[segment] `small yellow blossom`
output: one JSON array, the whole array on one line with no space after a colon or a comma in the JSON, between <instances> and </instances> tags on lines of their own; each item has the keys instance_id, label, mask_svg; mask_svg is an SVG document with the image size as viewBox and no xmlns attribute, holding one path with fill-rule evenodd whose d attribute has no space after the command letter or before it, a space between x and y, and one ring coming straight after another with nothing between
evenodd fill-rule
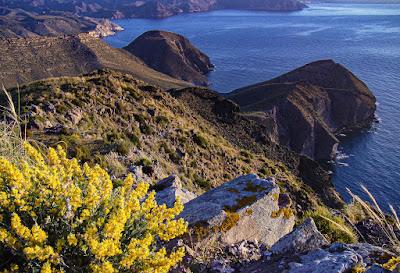
<instances>
[{"instance_id":1,"label":"small yellow blossom","mask_svg":"<svg viewBox=\"0 0 400 273\"><path fill-rule=\"evenodd\" d=\"M155 273L166 273L183 259L184 251L180 248L169 253L163 248L159 249L157 243L161 241L167 241L186 233L187 223L182 219L175 219L183 209L182 203L178 200L173 208L168 208L164 205L159 206L156 202L154 192L148 193L149 183L136 183L131 175L127 176L122 186L114 189L112 181L107 172L98 166L80 165L76 159L68 159L64 150L60 147L49 149L45 156L27 142L24 147L31 160L24 162L20 162L16 165L0 157L0 243L11 253L17 253L21 260L10 268L0 268L0 272L23 272L60 273L68 271L68 264L81 259L83 251L87 257L86 264L80 265L85 272L102 273L132 272Z\"/></svg>"}]
</instances>

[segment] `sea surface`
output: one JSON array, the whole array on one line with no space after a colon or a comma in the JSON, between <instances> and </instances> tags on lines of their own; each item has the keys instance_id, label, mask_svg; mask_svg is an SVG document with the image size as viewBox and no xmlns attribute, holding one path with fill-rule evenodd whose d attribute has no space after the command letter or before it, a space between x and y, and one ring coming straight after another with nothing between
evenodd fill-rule
<instances>
[{"instance_id":1,"label":"sea surface","mask_svg":"<svg viewBox=\"0 0 400 273\"><path fill-rule=\"evenodd\" d=\"M212 88L220 92L227 92L240 87L266 80L313 61L321 59L332 59L345 65L367 84L377 97L378 103L377 115L379 122L372 127L342 142L340 146L340 153L336 161L333 176L334 183L338 191L348 200L346 188L350 188L354 193L363 195L360 189L361 183L367 186L385 208L390 202L400 210L400 5L344 4L315 4L302 11L290 13L233 11L219 11L204 13L181 15L162 20L128 19L115 21L126 30L104 40L114 46L123 47L145 31L157 29L177 32L189 38L196 46L209 55L216 68L209 76Z\"/></svg>"}]
</instances>

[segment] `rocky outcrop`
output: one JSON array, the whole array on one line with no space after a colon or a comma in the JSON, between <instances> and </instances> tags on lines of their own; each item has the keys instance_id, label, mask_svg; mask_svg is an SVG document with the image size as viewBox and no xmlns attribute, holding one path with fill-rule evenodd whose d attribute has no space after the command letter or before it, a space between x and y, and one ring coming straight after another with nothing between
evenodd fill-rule
<instances>
[{"instance_id":1,"label":"rocky outcrop","mask_svg":"<svg viewBox=\"0 0 400 273\"><path fill-rule=\"evenodd\" d=\"M135 56L123 50L114 48L99 39L95 38L88 34L81 34L74 36L42 37L0 39L0 46L2 53L0 56L0 62L2 65L0 69L0 82L6 86L7 88L33 81L51 77L64 76L76 76L85 73L89 73L94 70L108 68L129 73L149 83L165 88L175 88L179 87L190 86L190 84L183 82L151 69Z\"/></svg>"},{"instance_id":2,"label":"rocky outcrop","mask_svg":"<svg viewBox=\"0 0 400 273\"><path fill-rule=\"evenodd\" d=\"M298 227L292 232L279 240L277 243L272 246L271 251L274 255L281 255L283 254L287 255L306 252L312 250L323 247L328 245L329 243L326 239L318 230L312 218L308 218L310 219L305 220L303 224Z\"/></svg>"},{"instance_id":3,"label":"rocky outcrop","mask_svg":"<svg viewBox=\"0 0 400 273\"><path fill-rule=\"evenodd\" d=\"M65 1L51 0L40 1L30 0L0 0L0 6L15 7L41 12L47 12L51 10L66 11L75 13L80 15L103 18L159 18L163 18L183 13L203 12L212 10L223 9L257 10L264 11L294 11L301 10L307 6L300 1L296 0L122 0L118 1L112 0L89 0L77 1L69 0Z\"/></svg>"},{"instance_id":4,"label":"rocky outcrop","mask_svg":"<svg viewBox=\"0 0 400 273\"><path fill-rule=\"evenodd\" d=\"M182 183L178 177L173 175L159 181L159 182L151 188L156 191L156 200L159 205L165 204L169 207L172 207L178 199L184 204L185 204L197 197L195 194L182 187Z\"/></svg>"},{"instance_id":5,"label":"rocky outcrop","mask_svg":"<svg viewBox=\"0 0 400 273\"><path fill-rule=\"evenodd\" d=\"M199 85L207 85L208 80L207 79L206 74L211 71L213 67L208 56L203 53L192 44L189 40L182 36L174 33L163 31L150 31L143 34L137 38L125 48L128 51L139 58L150 67L160 72L176 78Z\"/></svg>"},{"instance_id":6,"label":"rocky outcrop","mask_svg":"<svg viewBox=\"0 0 400 273\"><path fill-rule=\"evenodd\" d=\"M115 35L116 33L124 30L122 27L111 21L107 19L91 19L96 21L96 28L88 33L94 37L99 38L103 38L109 36Z\"/></svg>"},{"instance_id":7,"label":"rocky outcrop","mask_svg":"<svg viewBox=\"0 0 400 273\"><path fill-rule=\"evenodd\" d=\"M21 9L11 9L3 7L0 7L0 38L36 37L41 36L76 35L82 33L89 33L96 37L104 37L112 35L119 31L123 30L121 27L107 19L97 19L86 17L81 17L68 12L54 12L52 11L44 15L33 12L28 12Z\"/></svg>"},{"instance_id":8,"label":"rocky outcrop","mask_svg":"<svg viewBox=\"0 0 400 273\"><path fill-rule=\"evenodd\" d=\"M197 235L204 235L208 236L207 231L213 236L217 236L222 243L227 245L242 242L243 240L256 241L270 247L282 237L291 231L294 225L294 216L291 210L289 202L284 202L287 198L282 196L278 187L272 178L268 179L260 179L255 175L245 175L224 184L207 192L187 203L184 210L180 216L187 221Z\"/></svg>"},{"instance_id":9,"label":"rocky outcrop","mask_svg":"<svg viewBox=\"0 0 400 273\"><path fill-rule=\"evenodd\" d=\"M248 117L266 125L266 134L273 140L288 147L294 151L317 160L328 160L335 154L338 141L336 135L344 131L359 129L368 125L373 121L376 108L376 99L366 85L352 73L344 67L331 60L324 60L308 64L302 67L269 81L242 88L232 92L228 97L240 105L242 110L248 112Z\"/></svg>"},{"instance_id":10,"label":"rocky outcrop","mask_svg":"<svg viewBox=\"0 0 400 273\"><path fill-rule=\"evenodd\" d=\"M289 234L284 237L271 248L272 252L268 252L263 259L246 265L235 272L248 273L265 273L274 272L297 273L324 273L353 272L357 267L366 268L368 272L387 272L375 263L386 263L394 254L382 248L363 243L352 244L334 243L328 246L322 238L317 238L321 236L312 223L308 221ZM310 245L307 241L301 238L309 238Z\"/></svg>"}]
</instances>

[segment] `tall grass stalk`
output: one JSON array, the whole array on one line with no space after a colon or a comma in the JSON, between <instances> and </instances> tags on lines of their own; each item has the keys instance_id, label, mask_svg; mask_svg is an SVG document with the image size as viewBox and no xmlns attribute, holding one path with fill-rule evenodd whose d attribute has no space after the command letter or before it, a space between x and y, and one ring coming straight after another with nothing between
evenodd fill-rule
<instances>
[{"instance_id":1,"label":"tall grass stalk","mask_svg":"<svg viewBox=\"0 0 400 273\"><path fill-rule=\"evenodd\" d=\"M372 220L377 224L378 224L383 233L388 240L395 251L400 255L400 241L395 231L395 227L400 231L400 222L396 211L392 205L389 205L392 215L385 214L379 205L375 198L367 188L363 185L361 185L362 190L367 194L371 202L371 205L369 202L365 201L355 194L351 192L351 190L347 188L348 193L350 194L354 201L358 202L363 208Z\"/></svg>"},{"instance_id":2,"label":"tall grass stalk","mask_svg":"<svg viewBox=\"0 0 400 273\"><path fill-rule=\"evenodd\" d=\"M1 89L5 96L6 105L0 105L0 109L2 113L3 118L0 122L0 156L4 157L13 162L17 162L23 157L25 157L25 150L23 146L24 142L27 140L26 133L26 124L25 120L21 118L20 111L20 100L18 97L18 109L16 108L11 95L3 86Z\"/></svg>"}]
</instances>

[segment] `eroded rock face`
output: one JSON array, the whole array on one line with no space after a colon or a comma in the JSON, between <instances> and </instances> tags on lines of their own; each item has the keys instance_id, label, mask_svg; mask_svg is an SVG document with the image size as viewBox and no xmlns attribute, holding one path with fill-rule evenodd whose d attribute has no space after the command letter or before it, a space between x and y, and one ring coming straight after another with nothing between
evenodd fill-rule
<instances>
[{"instance_id":1,"label":"eroded rock face","mask_svg":"<svg viewBox=\"0 0 400 273\"><path fill-rule=\"evenodd\" d=\"M186 220L194 230L201 227L201 230L212 230L213 233L219 234L220 241L224 244L233 244L241 242L244 240L256 241L265 245L271 246L282 237L291 231L294 225L294 217L288 207L280 207L278 202L280 191L273 179L260 179L255 175L245 175L224 184L219 187L209 191L186 204L184 210L180 216Z\"/></svg>"},{"instance_id":2,"label":"eroded rock face","mask_svg":"<svg viewBox=\"0 0 400 273\"><path fill-rule=\"evenodd\" d=\"M329 160L335 155L338 142L336 135L345 131L358 129L366 126L373 121L376 108L376 98L364 83L343 66L331 60L323 60L309 64L269 81L242 88L232 92L228 97L240 105L242 110L249 112L248 116L266 125L267 133L271 139L288 147L295 152L305 155L317 160Z\"/></svg>"},{"instance_id":3,"label":"eroded rock face","mask_svg":"<svg viewBox=\"0 0 400 273\"><path fill-rule=\"evenodd\" d=\"M180 79L199 85L207 85L207 78L205 75L212 70L213 66L210 61L209 57L196 48L189 40L182 36L174 33L162 31L150 31L141 35L125 48L125 49L145 62L150 67L158 71L178 79Z\"/></svg>"}]
</instances>

